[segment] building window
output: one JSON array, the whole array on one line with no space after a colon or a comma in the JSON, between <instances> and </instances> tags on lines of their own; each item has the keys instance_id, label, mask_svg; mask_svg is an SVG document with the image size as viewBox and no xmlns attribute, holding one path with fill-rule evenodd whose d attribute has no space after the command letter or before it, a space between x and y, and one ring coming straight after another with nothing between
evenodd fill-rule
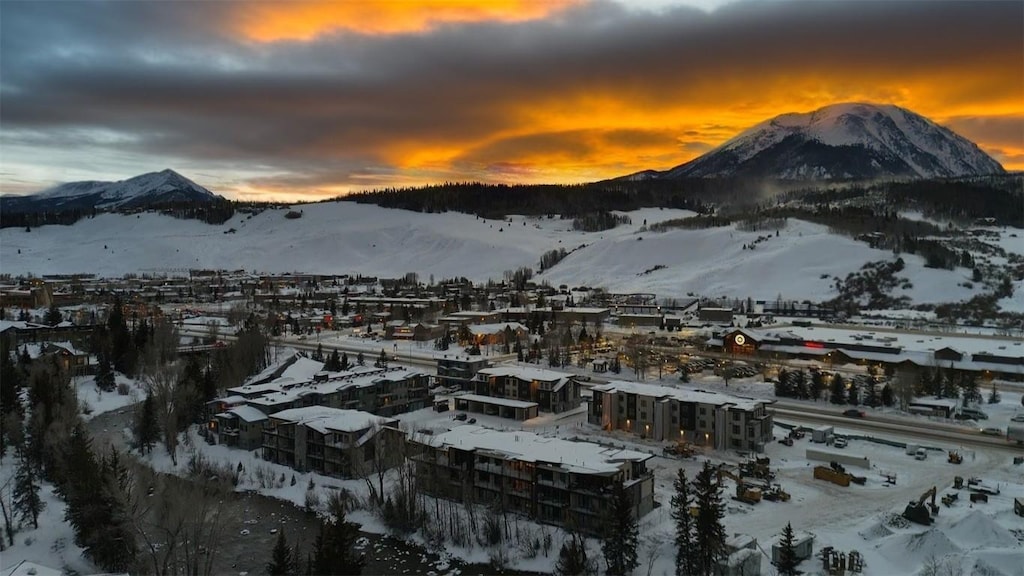
<instances>
[{"instance_id":1,"label":"building window","mask_svg":"<svg viewBox=\"0 0 1024 576\"><path fill-rule=\"evenodd\" d=\"M732 428L732 433L737 435L741 434L741 429L739 425L733 425Z\"/></svg>"}]
</instances>

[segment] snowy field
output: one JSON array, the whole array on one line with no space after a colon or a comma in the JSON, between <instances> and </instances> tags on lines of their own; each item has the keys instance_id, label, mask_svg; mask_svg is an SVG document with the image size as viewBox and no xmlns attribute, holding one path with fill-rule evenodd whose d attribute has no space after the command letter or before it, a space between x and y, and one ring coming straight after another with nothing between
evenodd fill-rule
<instances>
[{"instance_id":1,"label":"snowy field","mask_svg":"<svg viewBox=\"0 0 1024 576\"><path fill-rule=\"evenodd\" d=\"M573 232L571 219L511 216L503 220L488 220L461 213L427 214L347 202L331 202L301 206L302 219L285 219L286 210L268 210L253 216L239 214L219 227L150 213L131 216L104 214L66 226L43 226L29 232L13 228L0 229L0 256L5 274L89 272L104 276L198 268L244 269L265 272L361 273L392 278L416 271L421 279L465 276L474 280L501 279L505 271L525 266L536 268L543 252L562 248L573 253L538 278L554 284L602 286L613 292L655 292L661 297L682 297L690 293L717 296L819 300L833 294L833 282L871 261L891 259L892 254L828 232L825 227L792 219L776 238L773 232L743 232L732 226L702 230L641 231L642 226L693 215L685 210L647 208L626 213L633 223L602 232ZM921 303L966 299L981 289L960 286L971 277L967 268L952 271L925 269L921 257L905 254L906 270L901 274L913 283L912 289L900 292ZM1024 247L1008 238L1006 248L1024 252ZM770 234L751 251L742 247Z\"/></svg>"}]
</instances>

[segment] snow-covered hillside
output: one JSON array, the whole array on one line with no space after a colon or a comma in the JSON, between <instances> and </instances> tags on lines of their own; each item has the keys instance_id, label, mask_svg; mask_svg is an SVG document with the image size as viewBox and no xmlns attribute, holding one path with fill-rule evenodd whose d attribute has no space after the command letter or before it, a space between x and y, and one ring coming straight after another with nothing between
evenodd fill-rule
<instances>
[{"instance_id":1,"label":"snow-covered hillside","mask_svg":"<svg viewBox=\"0 0 1024 576\"><path fill-rule=\"evenodd\" d=\"M1003 168L974 143L924 117L897 106L856 103L829 105L813 112L783 114L750 128L717 148L690 162L660 174L665 178L686 177L751 176L792 179L868 178L894 176L933 178L1003 173Z\"/></svg>"},{"instance_id":2,"label":"snow-covered hillside","mask_svg":"<svg viewBox=\"0 0 1024 576\"><path fill-rule=\"evenodd\" d=\"M536 268L543 252L561 248L572 251L563 261L539 277L553 284L600 286L616 292L653 292L662 297L681 297L691 293L713 296L823 300L833 295L834 277L844 278L868 261L892 259L891 252L873 249L814 224L792 220L779 232L740 232L734 226L701 230L642 231L643 225L692 215L682 210L644 209L628 213L633 223L604 232L573 232L570 219L513 216L505 220L487 220L460 213L426 214L342 201L302 206L302 218L286 219L286 210L268 210L253 216L237 215L220 227L148 213L129 215L102 214L68 226L45 226L26 231L14 228L0 229L0 260L4 274L90 272L105 276L195 268L241 269L268 272L362 273L392 278L416 271L422 279L464 276L475 280L500 279L505 271L525 266ZM906 268L903 274L914 286L903 293L917 302L957 301L977 291L960 286L971 274L966 268L953 271L924 269L922 258L905 254ZM742 249L760 236L768 236L752 250Z\"/></svg>"}]
</instances>

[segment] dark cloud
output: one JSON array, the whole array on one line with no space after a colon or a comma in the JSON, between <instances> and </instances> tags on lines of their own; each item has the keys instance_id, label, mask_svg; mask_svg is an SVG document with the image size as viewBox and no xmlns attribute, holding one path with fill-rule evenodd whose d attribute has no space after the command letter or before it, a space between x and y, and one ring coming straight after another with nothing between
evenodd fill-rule
<instances>
[{"instance_id":1,"label":"dark cloud","mask_svg":"<svg viewBox=\"0 0 1024 576\"><path fill-rule=\"evenodd\" d=\"M1003 103L1024 92L1020 50L1024 33L1024 2L753 2L728 5L712 13L682 7L661 13L635 12L610 3L591 3L543 20L515 24L485 23L446 26L429 33L372 36L339 32L311 42L258 43L239 36L231 24L245 2L4 2L0 3L0 119L5 129L0 141L41 148L102 146L205 163L252 163L283 174L253 182L285 188L394 180L440 180L459 175L458 170L492 170L503 175L531 172L527 159L544 155L570 162L600 162L601 150L639 148L643 157L660 157L650 150L663 145L666 154L699 153L711 147L709 135L724 137L741 126L721 121L721 111L754 114L771 98L781 113L831 94L899 95L907 85L934 110ZM963 116L950 123L981 139L1012 140L1017 123ZM633 123L613 121L621 109L696 111L652 126L651 114ZM594 107L593 125L556 126L583 105ZM90 130L107 134L87 143Z\"/></svg>"}]
</instances>

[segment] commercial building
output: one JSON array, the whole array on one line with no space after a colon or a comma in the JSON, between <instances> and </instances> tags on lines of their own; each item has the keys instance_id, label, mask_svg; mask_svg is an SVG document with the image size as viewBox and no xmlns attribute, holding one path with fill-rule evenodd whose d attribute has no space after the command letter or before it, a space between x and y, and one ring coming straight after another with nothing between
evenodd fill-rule
<instances>
[{"instance_id":1,"label":"commercial building","mask_svg":"<svg viewBox=\"0 0 1024 576\"><path fill-rule=\"evenodd\" d=\"M723 450L727 449L761 451L772 438L773 419L766 409L770 401L745 398L687 388L679 388L622 381L616 381L592 387L593 396L589 406L588 422L609 430L624 430L654 440L682 440Z\"/></svg>"},{"instance_id":2,"label":"commercial building","mask_svg":"<svg viewBox=\"0 0 1024 576\"><path fill-rule=\"evenodd\" d=\"M445 433L420 439L422 450L414 457L417 485L424 493L459 501L498 506L502 510L520 514L542 522L562 526L589 534L601 534L611 508L612 486L620 480L630 496L635 517L639 518L653 509L653 474L645 467L652 454L606 447L598 444L543 437L532 433L499 431L465 424Z\"/></svg>"}]
</instances>

